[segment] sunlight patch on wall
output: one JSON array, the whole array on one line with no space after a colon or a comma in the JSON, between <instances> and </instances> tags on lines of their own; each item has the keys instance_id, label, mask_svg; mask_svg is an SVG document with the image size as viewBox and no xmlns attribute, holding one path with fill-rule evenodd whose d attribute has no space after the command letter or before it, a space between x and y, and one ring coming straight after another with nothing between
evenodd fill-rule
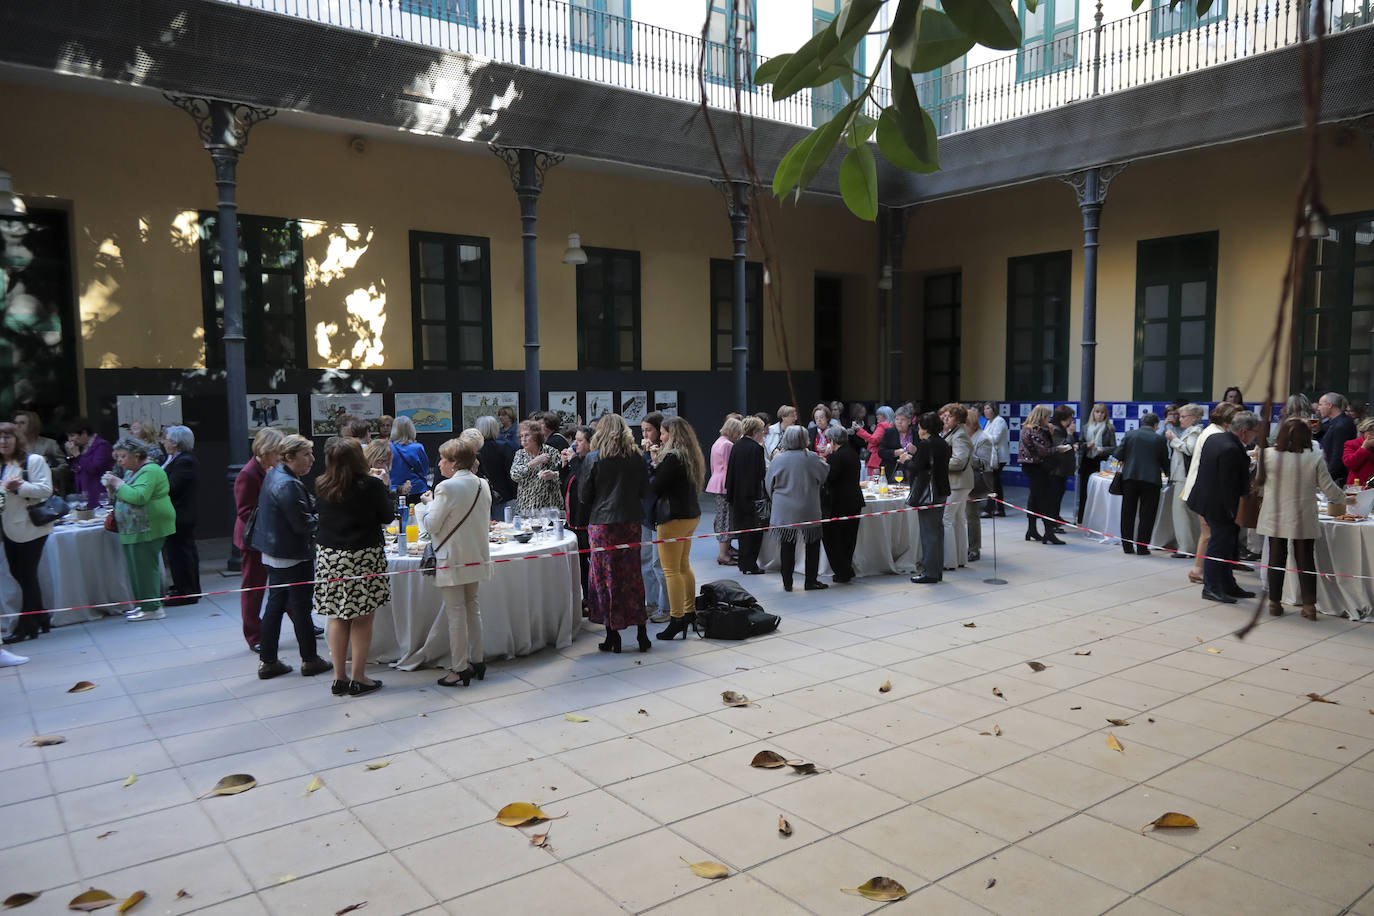
<instances>
[{"instance_id":1,"label":"sunlight patch on wall","mask_svg":"<svg viewBox=\"0 0 1374 916\"><path fill-rule=\"evenodd\" d=\"M349 315L349 329L358 337L352 348L350 363L359 368L376 368L384 365L382 335L386 321L386 293L378 291L376 285L370 285L366 290L357 289L346 298Z\"/></svg>"},{"instance_id":2,"label":"sunlight patch on wall","mask_svg":"<svg viewBox=\"0 0 1374 916\"><path fill-rule=\"evenodd\" d=\"M375 230L369 229L364 237L356 224L346 223L341 225L339 234L329 236L324 259L307 258L305 269L305 279L307 288L326 285L344 277L347 272L355 268L359 260L367 251L375 234ZM301 222L303 237L314 237L318 232L305 236L305 222Z\"/></svg>"},{"instance_id":3,"label":"sunlight patch on wall","mask_svg":"<svg viewBox=\"0 0 1374 916\"><path fill-rule=\"evenodd\" d=\"M199 249L200 236L198 214L196 210L183 210L173 218L170 229L171 243L176 250L183 253L197 253Z\"/></svg>"},{"instance_id":4,"label":"sunlight patch on wall","mask_svg":"<svg viewBox=\"0 0 1374 916\"><path fill-rule=\"evenodd\" d=\"M99 369L111 369L122 368L121 362L118 356L111 352L106 352L101 356Z\"/></svg>"},{"instance_id":5,"label":"sunlight patch on wall","mask_svg":"<svg viewBox=\"0 0 1374 916\"><path fill-rule=\"evenodd\" d=\"M315 328L315 339L317 355L326 360L332 359L331 337L338 332L338 325L334 323L318 322Z\"/></svg>"},{"instance_id":6,"label":"sunlight patch on wall","mask_svg":"<svg viewBox=\"0 0 1374 916\"><path fill-rule=\"evenodd\" d=\"M113 279L103 280L92 280L86 286L80 297L80 313L83 339L92 339L100 326L117 316L121 310L120 306L111 299L119 288L119 283Z\"/></svg>"}]
</instances>

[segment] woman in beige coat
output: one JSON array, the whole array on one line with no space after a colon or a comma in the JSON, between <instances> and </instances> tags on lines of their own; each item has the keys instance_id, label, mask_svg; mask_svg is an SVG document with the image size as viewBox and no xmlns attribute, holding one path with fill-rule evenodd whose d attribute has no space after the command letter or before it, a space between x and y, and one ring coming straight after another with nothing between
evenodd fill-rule
<instances>
[{"instance_id":1,"label":"woman in beige coat","mask_svg":"<svg viewBox=\"0 0 1374 916\"><path fill-rule=\"evenodd\" d=\"M488 482L475 474L478 450L471 439L459 437L445 442L440 448L439 468L445 479L436 486L431 499L426 522L437 561L436 583L440 590L448 622L450 645L450 672L436 682L444 687L468 686L472 678L483 680L486 672L478 597L478 583L492 577L488 536L491 496Z\"/></svg>"},{"instance_id":2,"label":"woman in beige coat","mask_svg":"<svg viewBox=\"0 0 1374 916\"><path fill-rule=\"evenodd\" d=\"M1269 612L1276 617L1283 614L1282 597L1290 540L1298 567L1303 618L1315 620L1316 583L1314 545L1319 529L1316 494L1319 489L1326 494L1333 507L1344 507L1345 491L1332 478L1321 454L1313 450L1310 428L1302 419L1290 418L1280 424L1276 446L1264 449L1256 481L1264 496L1256 531L1269 538Z\"/></svg>"},{"instance_id":3,"label":"woman in beige coat","mask_svg":"<svg viewBox=\"0 0 1374 916\"><path fill-rule=\"evenodd\" d=\"M974 474L972 466L973 448L970 436L964 425L968 410L959 403L950 403L940 408L939 415L944 427L943 437L950 447L951 453L948 469L948 478L951 491L943 511L944 545L943 569L947 571L966 566L969 553L968 532L965 506L974 483Z\"/></svg>"}]
</instances>

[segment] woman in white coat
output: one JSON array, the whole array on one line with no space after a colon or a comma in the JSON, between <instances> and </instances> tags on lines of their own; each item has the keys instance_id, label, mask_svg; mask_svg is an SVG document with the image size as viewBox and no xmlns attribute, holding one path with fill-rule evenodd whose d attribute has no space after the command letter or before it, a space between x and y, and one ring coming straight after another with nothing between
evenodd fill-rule
<instances>
[{"instance_id":1,"label":"woman in white coat","mask_svg":"<svg viewBox=\"0 0 1374 916\"><path fill-rule=\"evenodd\" d=\"M21 588L23 616L18 618L12 631L2 642L8 644L32 638L50 629L50 615L42 612L44 604L38 580L38 567L46 539L53 529L52 525L35 525L28 514L29 507L48 499L53 493L49 468L42 455L27 453L16 427L10 423L0 423L0 490L3 500L3 510L0 514L4 552L12 575ZM20 664L20 657L5 653L4 665Z\"/></svg>"},{"instance_id":2,"label":"woman in white coat","mask_svg":"<svg viewBox=\"0 0 1374 916\"><path fill-rule=\"evenodd\" d=\"M445 442L440 448L439 468L444 477L432 494L425 494L430 503L426 521L437 561L436 583L440 590L448 622L450 645L450 673L438 679L437 684L444 687L468 686L472 678L483 680L486 672L478 597L478 583L492 577L488 537L491 497L488 481L476 476L477 450L472 440L459 437Z\"/></svg>"},{"instance_id":3,"label":"woman in white coat","mask_svg":"<svg viewBox=\"0 0 1374 916\"><path fill-rule=\"evenodd\" d=\"M1171 557L1179 559L1188 559L1196 556L1200 532L1200 517L1188 509L1182 497L1191 466L1199 456L1197 446L1203 428L1200 422L1205 413L1204 407L1190 402L1178 408L1178 430L1167 430L1165 434L1171 458L1169 476L1172 487L1170 506L1177 547Z\"/></svg>"},{"instance_id":4,"label":"woman in white coat","mask_svg":"<svg viewBox=\"0 0 1374 916\"><path fill-rule=\"evenodd\" d=\"M944 540L943 568L948 571L967 565L969 553L966 504L974 482L972 441L964 425L967 417L967 410L962 404L950 403L940 409L939 415L944 427L943 437L952 450L947 474L951 491L945 506L943 516Z\"/></svg>"},{"instance_id":5,"label":"woman in white coat","mask_svg":"<svg viewBox=\"0 0 1374 916\"><path fill-rule=\"evenodd\" d=\"M993 459L992 472L994 493L998 500L1004 499L1002 473L1010 458L1009 429L1006 421L1000 414L999 406L994 402L986 402L982 407L982 416L983 431L993 445ZM982 513L983 517L1005 517L1005 506L1001 502L989 500L985 503Z\"/></svg>"},{"instance_id":6,"label":"woman in white coat","mask_svg":"<svg viewBox=\"0 0 1374 916\"><path fill-rule=\"evenodd\" d=\"M1326 494L1332 507L1345 508L1344 489L1334 481L1321 454L1311 449L1311 432L1306 422L1298 418L1288 418L1280 424L1276 445L1263 451L1256 482L1264 497L1255 531L1269 538L1269 563L1268 582L1270 615L1283 615L1282 598L1290 541L1299 571L1302 617L1315 620L1316 583L1314 545L1319 529L1316 494L1319 489Z\"/></svg>"}]
</instances>

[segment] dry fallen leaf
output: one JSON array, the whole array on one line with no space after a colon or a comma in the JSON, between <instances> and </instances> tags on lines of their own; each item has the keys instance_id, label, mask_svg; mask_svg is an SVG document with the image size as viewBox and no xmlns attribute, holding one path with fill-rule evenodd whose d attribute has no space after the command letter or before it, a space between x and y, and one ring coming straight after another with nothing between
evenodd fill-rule
<instances>
[{"instance_id":1,"label":"dry fallen leaf","mask_svg":"<svg viewBox=\"0 0 1374 916\"><path fill-rule=\"evenodd\" d=\"M223 778L210 790L196 798L200 799L212 795L230 795L242 793L252 788L257 784L254 777L248 774L232 774Z\"/></svg>"},{"instance_id":2,"label":"dry fallen leaf","mask_svg":"<svg viewBox=\"0 0 1374 916\"><path fill-rule=\"evenodd\" d=\"M976 623L970 622L963 624L963 627L968 628L976 628Z\"/></svg>"},{"instance_id":3,"label":"dry fallen leaf","mask_svg":"<svg viewBox=\"0 0 1374 916\"><path fill-rule=\"evenodd\" d=\"M786 765L792 768L795 774L804 775L809 775L817 772L816 764L800 760L787 760Z\"/></svg>"},{"instance_id":4,"label":"dry fallen leaf","mask_svg":"<svg viewBox=\"0 0 1374 916\"><path fill-rule=\"evenodd\" d=\"M1209 647L1206 651L1212 654L1222 654L1222 650L1217 648Z\"/></svg>"},{"instance_id":5,"label":"dry fallen leaf","mask_svg":"<svg viewBox=\"0 0 1374 916\"><path fill-rule=\"evenodd\" d=\"M1088 656L1092 655L1091 650L1082 650L1080 651L1075 651L1074 654L1076 656Z\"/></svg>"},{"instance_id":6,"label":"dry fallen leaf","mask_svg":"<svg viewBox=\"0 0 1374 916\"><path fill-rule=\"evenodd\" d=\"M109 830L97 836L97 840L102 840L114 834L119 832L116 830Z\"/></svg>"},{"instance_id":7,"label":"dry fallen leaf","mask_svg":"<svg viewBox=\"0 0 1374 916\"><path fill-rule=\"evenodd\" d=\"M777 753L770 750L765 750L757 753L751 761L750 766L758 768L779 768L786 765L786 759Z\"/></svg>"},{"instance_id":8,"label":"dry fallen leaf","mask_svg":"<svg viewBox=\"0 0 1374 916\"><path fill-rule=\"evenodd\" d=\"M130 775L123 784L123 787L127 788L133 785L137 782L137 778L136 774L130 774Z\"/></svg>"},{"instance_id":9,"label":"dry fallen leaf","mask_svg":"<svg viewBox=\"0 0 1374 916\"><path fill-rule=\"evenodd\" d=\"M1108 747L1119 752L1124 753L1124 747L1120 742L1113 734L1109 733L1106 742Z\"/></svg>"},{"instance_id":10,"label":"dry fallen leaf","mask_svg":"<svg viewBox=\"0 0 1374 916\"><path fill-rule=\"evenodd\" d=\"M79 681L66 691L68 693L78 693L87 691L95 688L97 685L89 681Z\"/></svg>"},{"instance_id":11,"label":"dry fallen leaf","mask_svg":"<svg viewBox=\"0 0 1374 916\"><path fill-rule=\"evenodd\" d=\"M179 889L175 896L179 899L184 898L189 898L193 896L190 893L184 889Z\"/></svg>"},{"instance_id":12,"label":"dry fallen leaf","mask_svg":"<svg viewBox=\"0 0 1374 916\"><path fill-rule=\"evenodd\" d=\"M1200 637L1196 637L1197 642L1200 644L1204 642L1203 638L1199 636Z\"/></svg>"},{"instance_id":13,"label":"dry fallen leaf","mask_svg":"<svg viewBox=\"0 0 1374 916\"><path fill-rule=\"evenodd\" d=\"M706 861L695 863L688 862L684 859L682 859L691 869L695 874L701 877L711 879L717 879L726 877L729 873L728 868L723 864L714 862Z\"/></svg>"},{"instance_id":14,"label":"dry fallen leaf","mask_svg":"<svg viewBox=\"0 0 1374 916\"><path fill-rule=\"evenodd\" d=\"M564 717L567 721L577 723L585 723L591 720L587 718L573 713L565 713Z\"/></svg>"},{"instance_id":15,"label":"dry fallen leaf","mask_svg":"<svg viewBox=\"0 0 1374 916\"><path fill-rule=\"evenodd\" d=\"M883 682L877 690L881 693L886 693L891 691L892 687L890 679Z\"/></svg>"},{"instance_id":16,"label":"dry fallen leaf","mask_svg":"<svg viewBox=\"0 0 1374 916\"><path fill-rule=\"evenodd\" d=\"M1127 720L1116 718L1105 719L1112 725L1118 727L1127 727L1131 724Z\"/></svg>"},{"instance_id":17,"label":"dry fallen leaf","mask_svg":"<svg viewBox=\"0 0 1374 916\"><path fill-rule=\"evenodd\" d=\"M647 710L645 709L639 709L637 712L638 715L643 715L647 716L648 714Z\"/></svg>"},{"instance_id":18,"label":"dry fallen leaf","mask_svg":"<svg viewBox=\"0 0 1374 916\"><path fill-rule=\"evenodd\" d=\"M277 884L283 884L293 882L297 877L293 874L282 874L277 880Z\"/></svg>"},{"instance_id":19,"label":"dry fallen leaf","mask_svg":"<svg viewBox=\"0 0 1374 916\"><path fill-rule=\"evenodd\" d=\"M1331 700L1319 694L1314 692L1306 694L1306 698L1315 702L1339 705L1337 701Z\"/></svg>"},{"instance_id":20,"label":"dry fallen leaf","mask_svg":"<svg viewBox=\"0 0 1374 916\"><path fill-rule=\"evenodd\" d=\"M42 892L29 893L25 892L19 892L11 895L4 900L3 904L3 908L7 909L19 907L38 899Z\"/></svg>"},{"instance_id":21,"label":"dry fallen leaf","mask_svg":"<svg viewBox=\"0 0 1374 916\"><path fill-rule=\"evenodd\" d=\"M551 820L566 817L566 815L550 816L532 803L521 802L508 804L499 811L495 818L496 822L505 826L517 827L543 820Z\"/></svg>"},{"instance_id":22,"label":"dry fallen leaf","mask_svg":"<svg viewBox=\"0 0 1374 916\"><path fill-rule=\"evenodd\" d=\"M1198 824L1193 818L1187 815L1175 812L1166 812L1154 821L1141 828L1141 834L1151 827L1159 829L1197 828Z\"/></svg>"},{"instance_id":23,"label":"dry fallen leaf","mask_svg":"<svg viewBox=\"0 0 1374 916\"><path fill-rule=\"evenodd\" d=\"M367 770L372 771L379 770L388 766L389 766L390 760L386 760L382 761L378 761L370 762L365 765Z\"/></svg>"},{"instance_id":24,"label":"dry fallen leaf","mask_svg":"<svg viewBox=\"0 0 1374 916\"><path fill-rule=\"evenodd\" d=\"M62 744L66 741L65 737L58 735L46 735L29 738L25 743L34 747L44 747Z\"/></svg>"},{"instance_id":25,"label":"dry fallen leaf","mask_svg":"<svg viewBox=\"0 0 1374 916\"><path fill-rule=\"evenodd\" d=\"M991 733L995 736L1001 736L1002 732L999 725L994 725Z\"/></svg>"},{"instance_id":26,"label":"dry fallen leaf","mask_svg":"<svg viewBox=\"0 0 1374 916\"><path fill-rule=\"evenodd\" d=\"M750 700L744 695L734 691L724 691L721 695L724 705L732 707L741 707L750 705Z\"/></svg>"},{"instance_id":27,"label":"dry fallen leaf","mask_svg":"<svg viewBox=\"0 0 1374 916\"><path fill-rule=\"evenodd\" d=\"M990 889L994 887L997 882L997 878L989 878L985 886L985 889Z\"/></svg>"},{"instance_id":28,"label":"dry fallen leaf","mask_svg":"<svg viewBox=\"0 0 1374 916\"><path fill-rule=\"evenodd\" d=\"M68 904L68 908L74 910L89 911L98 909L117 903L117 899L105 891L93 888L74 897Z\"/></svg>"},{"instance_id":29,"label":"dry fallen leaf","mask_svg":"<svg viewBox=\"0 0 1374 916\"><path fill-rule=\"evenodd\" d=\"M141 890L137 890L120 904L117 909L117 913L125 913L134 907L146 898L147 894Z\"/></svg>"},{"instance_id":30,"label":"dry fallen leaf","mask_svg":"<svg viewBox=\"0 0 1374 916\"><path fill-rule=\"evenodd\" d=\"M305 795L307 796L312 793L323 787L323 782L321 778L316 775L307 786Z\"/></svg>"},{"instance_id":31,"label":"dry fallen leaf","mask_svg":"<svg viewBox=\"0 0 1374 916\"><path fill-rule=\"evenodd\" d=\"M1037 661L1028 661L1027 663L1033 672L1040 672L1046 669L1048 666L1041 662Z\"/></svg>"},{"instance_id":32,"label":"dry fallen leaf","mask_svg":"<svg viewBox=\"0 0 1374 916\"><path fill-rule=\"evenodd\" d=\"M992 694L997 697L1005 700L1005 696L999 688L994 687L992 690Z\"/></svg>"},{"instance_id":33,"label":"dry fallen leaf","mask_svg":"<svg viewBox=\"0 0 1374 916\"><path fill-rule=\"evenodd\" d=\"M981 736L990 736L993 734L989 731L983 731L978 733Z\"/></svg>"},{"instance_id":34,"label":"dry fallen leaf","mask_svg":"<svg viewBox=\"0 0 1374 916\"><path fill-rule=\"evenodd\" d=\"M1080 706L1071 706L1073 707L1069 707L1070 711L1078 711L1082 709L1082 707Z\"/></svg>"},{"instance_id":35,"label":"dry fallen leaf","mask_svg":"<svg viewBox=\"0 0 1374 916\"><path fill-rule=\"evenodd\" d=\"M1150 723L1154 723L1156 720L1152 717L1147 717L1147 722Z\"/></svg>"},{"instance_id":36,"label":"dry fallen leaf","mask_svg":"<svg viewBox=\"0 0 1374 916\"><path fill-rule=\"evenodd\" d=\"M886 877L879 876L873 878L856 888L842 888L842 892L853 892L871 900L883 902L900 900L907 896L907 891L902 885L893 879Z\"/></svg>"},{"instance_id":37,"label":"dry fallen leaf","mask_svg":"<svg viewBox=\"0 0 1374 916\"><path fill-rule=\"evenodd\" d=\"M543 833L533 834L530 838L530 844L535 847L542 848L547 846L548 838L551 827Z\"/></svg>"},{"instance_id":38,"label":"dry fallen leaf","mask_svg":"<svg viewBox=\"0 0 1374 916\"><path fill-rule=\"evenodd\" d=\"M368 905L366 900L358 903L351 904L335 911L335 916L343 916L348 913L362 908Z\"/></svg>"},{"instance_id":39,"label":"dry fallen leaf","mask_svg":"<svg viewBox=\"0 0 1374 916\"><path fill-rule=\"evenodd\" d=\"M781 836L785 837L789 837L793 834L793 829L789 822L781 815L779 815L778 822L778 831Z\"/></svg>"}]
</instances>

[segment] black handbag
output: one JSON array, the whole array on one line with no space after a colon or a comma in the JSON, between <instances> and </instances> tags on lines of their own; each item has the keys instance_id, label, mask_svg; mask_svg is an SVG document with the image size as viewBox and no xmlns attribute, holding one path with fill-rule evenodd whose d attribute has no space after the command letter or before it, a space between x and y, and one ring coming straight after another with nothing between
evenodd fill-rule
<instances>
[{"instance_id":1,"label":"black handbag","mask_svg":"<svg viewBox=\"0 0 1374 916\"><path fill-rule=\"evenodd\" d=\"M709 639L739 640L768 633L778 628L781 618L767 612L757 603L757 599L734 580L720 580L702 586L701 592L696 601L694 628L701 637Z\"/></svg>"},{"instance_id":2,"label":"black handbag","mask_svg":"<svg viewBox=\"0 0 1374 916\"><path fill-rule=\"evenodd\" d=\"M70 510L69 504L59 496L54 494L44 500L28 506L27 510L31 521L35 526L46 526L52 524L67 514ZM29 482L27 468L23 472L23 481Z\"/></svg>"},{"instance_id":3,"label":"black handbag","mask_svg":"<svg viewBox=\"0 0 1374 916\"><path fill-rule=\"evenodd\" d=\"M432 540L427 544L422 555L419 568L424 576L431 577L437 574L437 563L436 548ZM442 548L452 536L463 524L471 514L480 499L481 487L480 482L472 504L467 512L459 522L438 544L438 548Z\"/></svg>"},{"instance_id":4,"label":"black handbag","mask_svg":"<svg viewBox=\"0 0 1374 916\"><path fill-rule=\"evenodd\" d=\"M1124 495L1124 485L1121 473L1119 471L1113 474L1108 490L1111 495L1120 496Z\"/></svg>"},{"instance_id":5,"label":"black handbag","mask_svg":"<svg viewBox=\"0 0 1374 916\"><path fill-rule=\"evenodd\" d=\"M755 527L768 526L771 516L771 498L766 495L753 500L753 506L756 517Z\"/></svg>"}]
</instances>

